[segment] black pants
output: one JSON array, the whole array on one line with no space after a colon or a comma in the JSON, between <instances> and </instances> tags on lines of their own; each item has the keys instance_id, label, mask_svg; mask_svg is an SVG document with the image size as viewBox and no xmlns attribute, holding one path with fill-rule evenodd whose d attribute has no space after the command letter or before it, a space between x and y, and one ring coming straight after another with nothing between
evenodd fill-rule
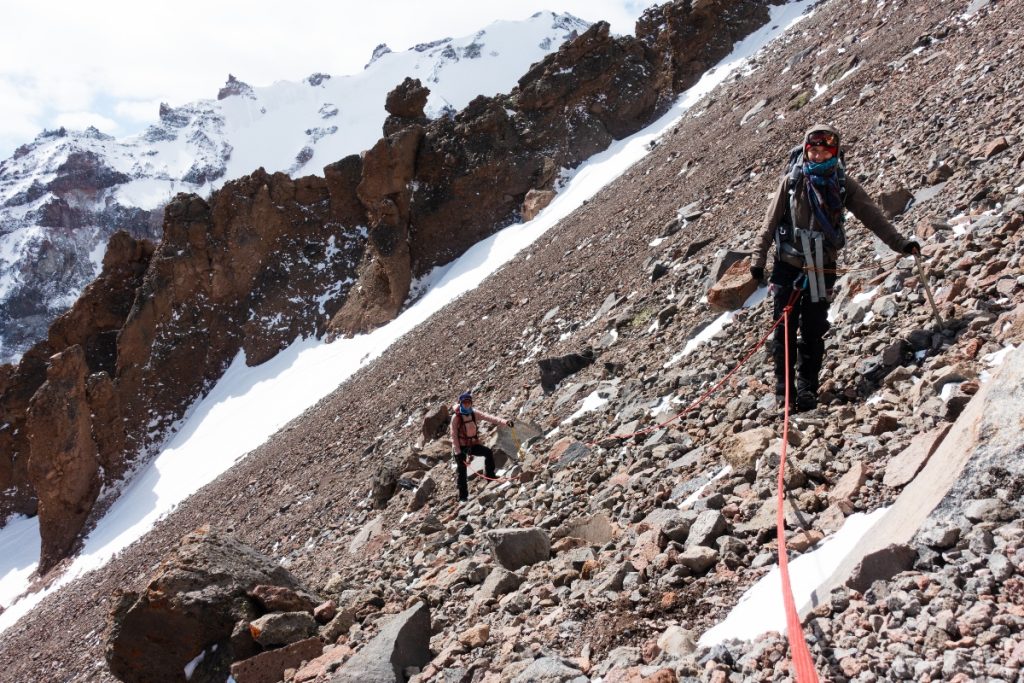
<instances>
[{"instance_id":1,"label":"black pants","mask_svg":"<svg viewBox=\"0 0 1024 683\"><path fill-rule=\"evenodd\" d=\"M789 366L786 365L786 330L782 323L775 329L773 354L775 363L776 395L784 395L787 375L790 383L796 383L796 393L810 392L816 395L819 385L819 376L823 362L825 347L823 336L830 328L828 317L829 302L823 299L818 302L812 302L806 283L795 303L789 317ZM774 286L774 318L778 319L789 302L802 275L802 270L776 260L770 281ZM826 288L831 292L836 278L835 273L825 273Z\"/></svg>"},{"instance_id":2,"label":"black pants","mask_svg":"<svg viewBox=\"0 0 1024 683\"><path fill-rule=\"evenodd\" d=\"M459 495L460 500L468 500L467 466L466 461L472 456L483 456L485 463L485 475L492 479L496 477L493 453L491 449L478 444L467 447L462 447L461 453L453 456L455 458L457 470L457 479Z\"/></svg>"}]
</instances>

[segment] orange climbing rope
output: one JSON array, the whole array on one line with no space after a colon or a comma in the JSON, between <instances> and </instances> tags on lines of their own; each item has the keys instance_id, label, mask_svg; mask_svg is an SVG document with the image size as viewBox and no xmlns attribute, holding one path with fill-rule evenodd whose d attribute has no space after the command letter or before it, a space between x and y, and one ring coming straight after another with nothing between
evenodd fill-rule
<instances>
[{"instance_id":1,"label":"orange climbing rope","mask_svg":"<svg viewBox=\"0 0 1024 683\"><path fill-rule=\"evenodd\" d=\"M790 417L790 374L787 369L785 384L785 401L782 442L777 484L777 517L776 522L780 573L784 608L786 613L787 633L793 667L795 671L797 683L817 683L819 679L812 660L800 618L795 606L788 566L788 558L785 533L784 482ZM782 313L785 344L785 356L786 368L789 368L789 316L794 302L792 298Z\"/></svg>"}]
</instances>

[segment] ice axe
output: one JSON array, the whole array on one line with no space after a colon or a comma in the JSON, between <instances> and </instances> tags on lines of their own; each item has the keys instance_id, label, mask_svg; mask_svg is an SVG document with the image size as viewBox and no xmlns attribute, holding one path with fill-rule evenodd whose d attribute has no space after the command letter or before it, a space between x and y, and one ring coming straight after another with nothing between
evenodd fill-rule
<instances>
[{"instance_id":1,"label":"ice axe","mask_svg":"<svg viewBox=\"0 0 1024 683\"><path fill-rule=\"evenodd\" d=\"M927 271L920 256L919 251L915 251L913 254L921 282L935 318L940 329L944 328L944 323L937 307L929 284Z\"/></svg>"}]
</instances>

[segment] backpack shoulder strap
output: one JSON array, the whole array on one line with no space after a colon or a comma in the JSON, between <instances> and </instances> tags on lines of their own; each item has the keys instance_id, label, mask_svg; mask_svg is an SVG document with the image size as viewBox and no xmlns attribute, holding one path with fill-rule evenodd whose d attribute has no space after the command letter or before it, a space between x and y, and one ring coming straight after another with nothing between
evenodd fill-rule
<instances>
[{"instance_id":1,"label":"backpack shoulder strap","mask_svg":"<svg viewBox=\"0 0 1024 683\"><path fill-rule=\"evenodd\" d=\"M787 167L788 185L790 192L792 192L797 182L802 175L803 157L803 146L799 145L792 148L788 155Z\"/></svg>"}]
</instances>

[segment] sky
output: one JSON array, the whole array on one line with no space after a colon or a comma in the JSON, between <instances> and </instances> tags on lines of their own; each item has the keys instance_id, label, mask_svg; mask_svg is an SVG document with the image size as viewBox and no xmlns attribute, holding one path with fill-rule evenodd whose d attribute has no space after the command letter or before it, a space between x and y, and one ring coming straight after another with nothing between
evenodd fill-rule
<instances>
[{"instance_id":1,"label":"sky","mask_svg":"<svg viewBox=\"0 0 1024 683\"><path fill-rule=\"evenodd\" d=\"M177 0L173 3L117 0L73 1L3 0L0 11L0 160L8 158L16 147L34 139L43 129L95 127L117 137L138 132L156 120L160 101L175 106L201 99L213 99L229 74L256 87L282 80L298 81L317 71L340 76L361 70L378 44L385 43L395 52L439 38L469 35L494 21L524 19L538 11L568 12L590 21L607 20L615 33L632 33L635 21L645 8L656 3L651 0L445 0L427 3L420 0L378 0L366 2L312 0L303 3L262 0Z\"/></svg>"}]
</instances>

